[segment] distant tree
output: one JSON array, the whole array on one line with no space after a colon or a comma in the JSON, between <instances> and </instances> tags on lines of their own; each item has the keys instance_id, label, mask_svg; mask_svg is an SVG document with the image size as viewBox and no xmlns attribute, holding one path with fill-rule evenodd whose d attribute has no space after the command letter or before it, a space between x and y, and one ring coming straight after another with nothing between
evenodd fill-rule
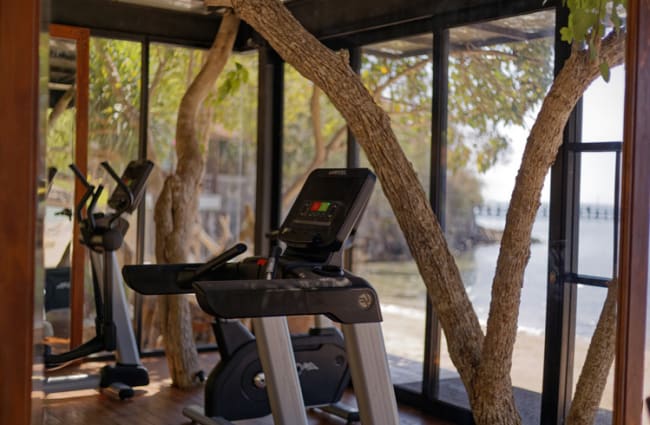
<instances>
[{"instance_id":1,"label":"distant tree","mask_svg":"<svg viewBox=\"0 0 650 425\"><path fill-rule=\"evenodd\" d=\"M129 160L137 157L138 137L140 110L140 44L127 41L101 38L92 38L90 43L89 116L89 124L88 151L93 154L89 156L88 173L92 176L97 176L101 168L99 164L103 161L109 161L116 170L122 170Z\"/></svg>"}]
</instances>

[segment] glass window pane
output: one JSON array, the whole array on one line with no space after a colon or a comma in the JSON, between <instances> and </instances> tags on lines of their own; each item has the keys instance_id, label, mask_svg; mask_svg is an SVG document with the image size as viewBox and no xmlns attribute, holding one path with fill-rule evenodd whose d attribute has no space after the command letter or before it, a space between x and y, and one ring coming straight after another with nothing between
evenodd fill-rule
<instances>
[{"instance_id":1,"label":"glass window pane","mask_svg":"<svg viewBox=\"0 0 650 425\"><path fill-rule=\"evenodd\" d=\"M381 188L377 185L357 234L354 253L354 272L368 280L376 289L380 299L384 321L382 325L394 383L399 384L421 381L424 346L426 290L392 210ZM400 145L413 165L426 191L428 191L430 170L432 73L431 53L432 49L432 38L430 34L417 36L370 45L363 48L361 75L365 85L388 114ZM361 166L371 167L363 154Z\"/></svg>"},{"instance_id":2,"label":"glass window pane","mask_svg":"<svg viewBox=\"0 0 650 425\"><path fill-rule=\"evenodd\" d=\"M205 153L205 168L200 190L198 220L188 261L200 262L216 255L239 240L247 243L250 253L253 249L256 165L257 53L244 54L233 54L205 102L197 120L201 145ZM205 51L163 44L152 43L150 47L149 90L149 127L147 145L148 158L156 164L148 185L146 202L145 263L155 263L155 237L154 208L166 177L174 171L177 159L174 145L178 108L185 92L200 69L205 58ZM144 297L142 312L142 349L162 348L159 328L155 315L156 297ZM196 303L195 297L189 296L196 342L200 345L214 343L211 325L213 318L202 311ZM236 93L222 94L219 90L226 78L236 78L240 85Z\"/></svg>"},{"instance_id":3,"label":"glass window pane","mask_svg":"<svg viewBox=\"0 0 650 425\"><path fill-rule=\"evenodd\" d=\"M624 65L611 69L610 82L605 82L601 77L594 81L585 93L583 97L582 142L599 142L622 141L623 137L624 88L625 84L625 70Z\"/></svg>"},{"instance_id":4,"label":"glass window pane","mask_svg":"<svg viewBox=\"0 0 650 425\"><path fill-rule=\"evenodd\" d=\"M285 64L284 97L282 196L282 217L285 217L309 174L315 168L341 168L346 166L347 126L345 121L324 93L310 81L304 78L291 65Z\"/></svg>"},{"instance_id":5,"label":"glass window pane","mask_svg":"<svg viewBox=\"0 0 650 425\"><path fill-rule=\"evenodd\" d=\"M614 233L618 223L614 221L615 188L616 154L612 152L596 153L586 153L581 153L580 174L580 211L578 261L578 273L588 275L612 278L614 270Z\"/></svg>"},{"instance_id":6,"label":"glass window pane","mask_svg":"<svg viewBox=\"0 0 650 425\"><path fill-rule=\"evenodd\" d=\"M137 158L138 152L140 107L141 44L137 42L93 37L90 41L89 96L88 174L92 183L104 185L104 194L97 204L96 211L109 211L107 201L116 184L100 164L106 160L120 176L129 161ZM121 249L116 253L119 267L136 262L137 213L122 215L130 224ZM94 318L95 312L90 265L89 261L86 266L84 340L88 339L95 334ZM125 286L128 303L133 306L134 293Z\"/></svg>"},{"instance_id":7,"label":"glass window pane","mask_svg":"<svg viewBox=\"0 0 650 425\"><path fill-rule=\"evenodd\" d=\"M546 11L537 13L457 28L450 30L447 176L446 235L455 257L471 300L482 324L486 323L489 310L492 283L508 206L516 176L530 128L553 77L553 44L554 12ZM532 398L527 404L531 409L520 412L524 418L539 418L539 394L542 390L548 238L548 187L542 190L542 206L533 227L530 259L525 272L518 325L518 333L514 351L511 377L513 385L529 392L518 391L515 395L527 394ZM439 394L442 400L468 407L465 393L445 346L441 353L441 378Z\"/></svg>"},{"instance_id":8,"label":"glass window pane","mask_svg":"<svg viewBox=\"0 0 650 425\"><path fill-rule=\"evenodd\" d=\"M70 338L70 279L71 243L73 235L73 223L69 212L74 211L74 174L67 166L74 161L76 130L76 112L75 91L77 50L75 41L52 37L49 41L50 54L48 119L46 137L46 167L55 171L45 198L44 235L44 264L46 268L46 293L44 301L45 317L45 337L54 337L47 340L54 352L65 351L69 348L67 343L56 343Z\"/></svg>"},{"instance_id":9,"label":"glass window pane","mask_svg":"<svg viewBox=\"0 0 650 425\"><path fill-rule=\"evenodd\" d=\"M281 216L280 223L284 220L310 172L317 168L346 168L347 125L345 121L324 93L310 81L301 76L290 64L284 64L283 142ZM314 326L313 317L294 317L287 318L292 333L304 333Z\"/></svg>"},{"instance_id":10,"label":"glass window pane","mask_svg":"<svg viewBox=\"0 0 650 425\"><path fill-rule=\"evenodd\" d=\"M157 262L155 251L155 235L154 208L163 186L165 178L174 171L177 160L174 147L177 115L182 97L197 72L200 53L196 50L163 44L153 43L150 45L149 70L149 113L147 149L147 158L156 164L147 186L146 205L144 262L153 264ZM140 344L143 350L160 349L164 348L157 315L157 297L149 296L142 298L142 332ZM201 320L197 327L202 328L202 324L207 321L207 317L199 316ZM195 306L189 296L190 305Z\"/></svg>"}]
</instances>

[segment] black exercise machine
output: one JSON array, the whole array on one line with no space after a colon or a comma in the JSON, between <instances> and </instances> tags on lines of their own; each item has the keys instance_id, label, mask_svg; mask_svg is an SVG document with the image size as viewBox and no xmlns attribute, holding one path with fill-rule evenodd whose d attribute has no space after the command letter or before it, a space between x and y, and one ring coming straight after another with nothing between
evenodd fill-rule
<instances>
[{"instance_id":1,"label":"black exercise machine","mask_svg":"<svg viewBox=\"0 0 650 425\"><path fill-rule=\"evenodd\" d=\"M310 175L278 234L278 240L287 246L282 256L277 246L269 258L252 257L236 263L227 263L246 248L240 243L204 265L194 264L128 266L122 269L125 280L134 290L144 294L195 293L201 309L222 320L214 327L223 360L210 374L205 391L205 412L195 407L186 408L183 414L202 424L222 424L232 420L262 416L271 412L277 424L306 424L304 407L329 405L339 400L351 372L362 422L377 425L398 423L395 399L389 374L380 325L381 317L377 295L366 281L342 269L342 249L356 228L374 187L375 176L367 169L329 169L315 171ZM285 315L322 315L340 323L345 339L336 328L315 331L314 335L289 338ZM255 337L238 322L229 320L244 317L252 317Z\"/></svg>"},{"instance_id":2,"label":"black exercise machine","mask_svg":"<svg viewBox=\"0 0 650 425\"><path fill-rule=\"evenodd\" d=\"M117 186L108 201L108 205L113 209L113 213L95 213L95 207L103 191L103 186L96 187L90 184L75 165L69 166L85 187L85 192L75 209L76 216L81 227L81 242L88 248L91 260L96 317L95 321L96 335L92 339L69 351L58 354L52 354L48 346L45 347L44 361L46 368L53 369L95 353L115 351L117 364L104 366L98 376L80 374L61 376L51 376L46 379L44 390L48 393L93 388L105 389L121 399L133 397L132 387L147 385L149 381L147 370L141 365L115 252L120 249L129 226L128 221L121 216L125 213L132 213L138 206L145 191L146 181L153 167L153 162L146 160L130 161L122 177L118 176L107 162L102 162L102 166L116 182Z\"/></svg>"}]
</instances>

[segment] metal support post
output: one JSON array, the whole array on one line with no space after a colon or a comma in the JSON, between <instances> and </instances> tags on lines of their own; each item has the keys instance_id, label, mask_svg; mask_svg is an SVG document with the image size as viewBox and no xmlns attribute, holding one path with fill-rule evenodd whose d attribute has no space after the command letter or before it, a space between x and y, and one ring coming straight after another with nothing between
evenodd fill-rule
<instances>
[{"instance_id":1,"label":"metal support post","mask_svg":"<svg viewBox=\"0 0 650 425\"><path fill-rule=\"evenodd\" d=\"M303 398L299 381L288 328L286 317L269 317L267 318L257 318L252 321L257 341L257 348L265 378L265 383L275 425L307 425L307 420Z\"/></svg>"},{"instance_id":2,"label":"metal support post","mask_svg":"<svg viewBox=\"0 0 650 425\"><path fill-rule=\"evenodd\" d=\"M380 323L362 323L358 324L342 324L342 329L345 339L346 352L348 356L354 390L359 407L361 423L376 425L399 425L399 419L395 395L390 375L381 327Z\"/></svg>"}]
</instances>

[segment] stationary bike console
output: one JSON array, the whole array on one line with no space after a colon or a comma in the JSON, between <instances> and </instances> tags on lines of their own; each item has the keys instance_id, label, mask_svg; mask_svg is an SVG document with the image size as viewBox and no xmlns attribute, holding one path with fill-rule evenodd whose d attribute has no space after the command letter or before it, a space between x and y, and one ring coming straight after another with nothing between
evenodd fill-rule
<instances>
[{"instance_id":1,"label":"stationary bike console","mask_svg":"<svg viewBox=\"0 0 650 425\"><path fill-rule=\"evenodd\" d=\"M266 258L251 257L239 262L224 262L242 252L241 246L234 247L206 264L135 265L123 267L125 282L136 291L145 294L165 294L194 292L201 309L221 320L215 322L215 332L222 360L209 376L205 391L205 415L235 420L263 416L270 412L267 389L264 385L255 337L238 321L226 320L244 317L257 317L324 314L347 327L361 323L377 325L382 320L376 293L365 280L341 269L341 253L357 226L372 193L376 178L369 169L319 169L310 174L278 233L278 240L287 246L274 272L268 274ZM349 381L349 372L343 337L337 328L315 329L309 335L292 335L291 342L299 371L304 403L309 407L337 404ZM358 417L348 414L347 419Z\"/></svg>"},{"instance_id":2,"label":"stationary bike console","mask_svg":"<svg viewBox=\"0 0 650 425\"><path fill-rule=\"evenodd\" d=\"M267 280L260 277L260 273L245 273L234 279L226 269L220 277L195 281L193 286L200 306L206 312L219 318L255 317L323 314L338 322L345 323L360 323L379 322L381 318L374 289L364 280L340 269L340 257L342 248L356 228L372 193L376 177L369 169L318 169L310 174L288 215L280 229L278 238L288 246L279 260L279 265L275 279ZM356 300L361 296L369 302L361 308ZM246 260L237 266L243 273Z\"/></svg>"},{"instance_id":3,"label":"stationary bike console","mask_svg":"<svg viewBox=\"0 0 650 425\"><path fill-rule=\"evenodd\" d=\"M284 256L289 258L293 256L326 261L329 255L340 250L361 217L374 187L375 175L367 169L319 169L310 174L307 180L279 231L279 239L288 246Z\"/></svg>"},{"instance_id":4,"label":"stationary bike console","mask_svg":"<svg viewBox=\"0 0 650 425\"><path fill-rule=\"evenodd\" d=\"M248 276L232 280L226 277L212 281L195 281L194 286L199 304L203 310L219 318L256 317L323 314L340 323L374 323L382 321L375 291L365 280L340 269L340 252L358 224L374 187L375 175L367 169L319 169L310 174L281 228L277 239L286 244L286 250L279 259L276 277L269 280L263 279L259 269L250 271L256 265L255 258L238 263L243 270L248 264ZM234 420L264 416L270 412L265 385L260 385L260 379L263 375L255 339L238 320L216 322L215 331L223 360L210 375L205 392L205 416L210 417L223 417ZM358 421L359 414L337 404L351 379L342 333L337 328L311 329L310 334L292 335L291 340L304 402L306 406L318 406L349 421Z\"/></svg>"}]
</instances>

